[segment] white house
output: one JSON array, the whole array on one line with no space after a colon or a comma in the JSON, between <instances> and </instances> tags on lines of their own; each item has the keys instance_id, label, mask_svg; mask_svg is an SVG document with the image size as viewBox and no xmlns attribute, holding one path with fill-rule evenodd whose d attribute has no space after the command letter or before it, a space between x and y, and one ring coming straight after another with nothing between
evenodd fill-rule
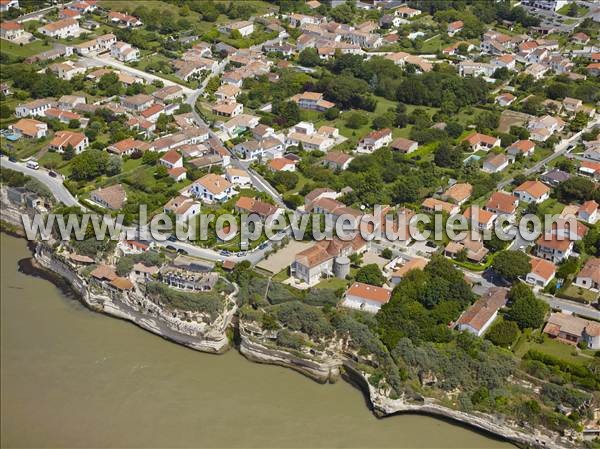
<instances>
[{"instance_id":1,"label":"white house","mask_svg":"<svg viewBox=\"0 0 600 449\"><path fill-rule=\"evenodd\" d=\"M574 242L565 238L563 238L554 234L549 234L545 235L542 235L536 242L535 254L539 257L551 261L555 263L559 263L568 258L573 253Z\"/></svg>"},{"instance_id":2,"label":"white house","mask_svg":"<svg viewBox=\"0 0 600 449\"><path fill-rule=\"evenodd\" d=\"M174 214L177 219L187 222L191 217L196 216L200 212L201 208L201 203L196 201L191 198L181 195L180 195L173 198L166 203L163 209L165 213L170 213Z\"/></svg>"},{"instance_id":3,"label":"white house","mask_svg":"<svg viewBox=\"0 0 600 449\"><path fill-rule=\"evenodd\" d=\"M9 129L14 133L18 135L23 136L27 138L32 138L37 139L42 138L46 136L48 131L48 125L35 119L23 118L13 124L9 125Z\"/></svg>"},{"instance_id":4,"label":"white house","mask_svg":"<svg viewBox=\"0 0 600 449\"><path fill-rule=\"evenodd\" d=\"M356 151L360 153L371 153L385 146L390 144L392 141L392 131L388 128L384 128L384 129L373 131L359 141Z\"/></svg>"},{"instance_id":5,"label":"white house","mask_svg":"<svg viewBox=\"0 0 600 449\"><path fill-rule=\"evenodd\" d=\"M89 145L89 140L83 133L67 131L57 131L49 145L50 149L62 154L70 145L76 154L78 154L85 150Z\"/></svg>"},{"instance_id":6,"label":"white house","mask_svg":"<svg viewBox=\"0 0 600 449\"><path fill-rule=\"evenodd\" d=\"M244 170L232 167L228 167L225 172L226 179L233 185L246 186L251 186L252 182L250 176L248 172Z\"/></svg>"},{"instance_id":7,"label":"white house","mask_svg":"<svg viewBox=\"0 0 600 449\"><path fill-rule=\"evenodd\" d=\"M493 287L489 291L466 310L459 318L456 323L456 328L460 331L466 331L478 336L482 336L494 321L497 316L499 309L505 306L508 296L508 292L506 289Z\"/></svg>"},{"instance_id":8,"label":"white house","mask_svg":"<svg viewBox=\"0 0 600 449\"><path fill-rule=\"evenodd\" d=\"M219 202L223 202L233 197L236 193L231 184L227 179L213 173L209 173L196 181L190 186L188 192L197 198L202 200L207 203Z\"/></svg>"},{"instance_id":9,"label":"white house","mask_svg":"<svg viewBox=\"0 0 600 449\"><path fill-rule=\"evenodd\" d=\"M65 39L68 37L74 37L78 36L81 32L78 21L70 18L68 19L64 19L54 22L52 22L38 28L38 32L44 35L49 37Z\"/></svg>"},{"instance_id":10,"label":"white house","mask_svg":"<svg viewBox=\"0 0 600 449\"><path fill-rule=\"evenodd\" d=\"M345 307L364 311L372 313L376 313L380 310L381 306L389 301L391 296L391 291L384 288L358 282L354 282L350 288L345 293L341 305Z\"/></svg>"},{"instance_id":11,"label":"white house","mask_svg":"<svg viewBox=\"0 0 600 449\"><path fill-rule=\"evenodd\" d=\"M9 11L10 8L14 8L18 9L20 7L19 4L19 0L1 0L0 3L0 12L5 12Z\"/></svg>"},{"instance_id":12,"label":"white house","mask_svg":"<svg viewBox=\"0 0 600 449\"><path fill-rule=\"evenodd\" d=\"M548 199L550 194L551 189L540 181L526 181L516 188L513 193L522 201L529 203L531 202L540 203Z\"/></svg>"},{"instance_id":13,"label":"white house","mask_svg":"<svg viewBox=\"0 0 600 449\"><path fill-rule=\"evenodd\" d=\"M178 152L174 150L170 150L163 155L159 160L160 164L170 169L181 167L183 167L183 158Z\"/></svg>"},{"instance_id":14,"label":"white house","mask_svg":"<svg viewBox=\"0 0 600 449\"><path fill-rule=\"evenodd\" d=\"M121 61L126 62L133 61L139 58L139 50L135 48L129 44L125 42L116 42L111 48L111 56Z\"/></svg>"},{"instance_id":15,"label":"white house","mask_svg":"<svg viewBox=\"0 0 600 449\"><path fill-rule=\"evenodd\" d=\"M23 104L17 106L15 112L15 113L18 118L32 116L44 116L46 110L54 107L55 103L53 99L45 98L47 99L39 99Z\"/></svg>"},{"instance_id":16,"label":"white house","mask_svg":"<svg viewBox=\"0 0 600 449\"><path fill-rule=\"evenodd\" d=\"M592 257L586 262L584 266L578 274L576 279L575 284L584 288L597 291L600 290L600 258Z\"/></svg>"},{"instance_id":17,"label":"white house","mask_svg":"<svg viewBox=\"0 0 600 449\"><path fill-rule=\"evenodd\" d=\"M220 31L226 33L230 33L235 30L239 32L243 38L250 35L254 32L254 26L253 22L249 21L235 21L237 22L232 22L224 25L219 28Z\"/></svg>"},{"instance_id":18,"label":"white house","mask_svg":"<svg viewBox=\"0 0 600 449\"><path fill-rule=\"evenodd\" d=\"M535 286L546 287L554 277L556 272L556 266L550 261L535 257L530 257L530 261L531 271L526 276L526 282Z\"/></svg>"}]
</instances>

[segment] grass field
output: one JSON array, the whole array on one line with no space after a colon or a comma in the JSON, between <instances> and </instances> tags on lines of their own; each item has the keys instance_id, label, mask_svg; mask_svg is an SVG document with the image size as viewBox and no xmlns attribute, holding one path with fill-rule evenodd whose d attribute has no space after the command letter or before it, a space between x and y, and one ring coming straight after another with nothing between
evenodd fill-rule
<instances>
[{"instance_id":1,"label":"grass field","mask_svg":"<svg viewBox=\"0 0 600 449\"><path fill-rule=\"evenodd\" d=\"M47 45L41 40L36 40L30 43L22 45L13 43L3 39L1 41L1 52L7 54L13 58L24 58L52 49L52 45Z\"/></svg>"},{"instance_id":2,"label":"grass field","mask_svg":"<svg viewBox=\"0 0 600 449\"><path fill-rule=\"evenodd\" d=\"M550 338L546 336L543 343L536 343L532 341L527 341L526 336L521 336L520 340L515 344L514 351L517 356L521 357L531 349L550 355L557 357L563 360L578 363L584 363L590 360L588 356L578 351L576 347Z\"/></svg>"},{"instance_id":3,"label":"grass field","mask_svg":"<svg viewBox=\"0 0 600 449\"><path fill-rule=\"evenodd\" d=\"M586 289L573 284L572 284L562 289L557 293L557 296L581 302L590 303L594 302L598 300L598 294Z\"/></svg>"}]
</instances>

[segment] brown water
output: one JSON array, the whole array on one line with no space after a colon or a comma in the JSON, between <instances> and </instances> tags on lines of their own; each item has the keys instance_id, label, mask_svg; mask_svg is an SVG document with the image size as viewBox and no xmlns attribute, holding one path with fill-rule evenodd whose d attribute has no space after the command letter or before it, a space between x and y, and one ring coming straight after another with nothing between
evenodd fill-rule
<instances>
[{"instance_id":1,"label":"brown water","mask_svg":"<svg viewBox=\"0 0 600 449\"><path fill-rule=\"evenodd\" d=\"M66 297L50 282L17 272L17 260L30 256L24 241L1 235L1 445L6 447L391 447L450 448L506 448L511 446L468 429L426 416L406 415L377 420L367 408L360 392L341 380L336 385L320 385L288 369L251 363L234 351L218 356L199 353L166 341L125 322L89 311L74 299Z\"/></svg>"}]
</instances>

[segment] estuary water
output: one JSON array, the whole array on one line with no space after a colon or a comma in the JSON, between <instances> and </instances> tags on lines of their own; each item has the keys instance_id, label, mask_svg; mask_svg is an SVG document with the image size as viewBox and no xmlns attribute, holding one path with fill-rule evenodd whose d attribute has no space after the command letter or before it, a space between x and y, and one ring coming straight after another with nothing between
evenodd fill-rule
<instances>
[{"instance_id":1,"label":"estuary water","mask_svg":"<svg viewBox=\"0 0 600 449\"><path fill-rule=\"evenodd\" d=\"M361 392L343 381L330 385L320 385L289 369L252 363L233 350L221 356L200 353L161 339L129 323L90 311L46 280L18 272L18 260L31 256L25 241L1 234L1 447L349 447L458 448L508 448L514 446L458 425L422 415L400 415L379 420L368 410Z\"/></svg>"}]
</instances>

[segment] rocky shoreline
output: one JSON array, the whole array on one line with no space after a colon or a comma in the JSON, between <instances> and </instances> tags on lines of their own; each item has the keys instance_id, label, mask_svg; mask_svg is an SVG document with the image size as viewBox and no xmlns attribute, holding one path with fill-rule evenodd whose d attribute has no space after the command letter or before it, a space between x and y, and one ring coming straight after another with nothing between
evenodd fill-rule
<instances>
[{"instance_id":1,"label":"rocky shoreline","mask_svg":"<svg viewBox=\"0 0 600 449\"><path fill-rule=\"evenodd\" d=\"M552 437L539 433L527 433L500 421L497 417L481 413L467 413L445 407L428 398L422 403L407 402L404 398L392 399L369 384L367 376L359 370L351 359L342 356L325 360L305 357L280 348L273 348L252 335L242 323L237 323L240 336L239 352L253 362L276 365L292 369L320 383L334 382L341 377L361 389L374 413L379 417L403 413L421 413L457 422L521 445L530 447L568 449L577 447L576 443L556 434ZM61 260L38 244L32 250L31 269L36 269L35 274L29 269L23 271L46 278L66 292L71 291L91 310L129 321L146 330L168 340L202 352L221 354L232 348L226 331L234 325L235 307L225 311L218 326L203 331L179 326L172 317L148 308L149 304L140 297L130 298L126 301L116 300L108 294L93 293L87 282L75 273Z\"/></svg>"}]
</instances>

